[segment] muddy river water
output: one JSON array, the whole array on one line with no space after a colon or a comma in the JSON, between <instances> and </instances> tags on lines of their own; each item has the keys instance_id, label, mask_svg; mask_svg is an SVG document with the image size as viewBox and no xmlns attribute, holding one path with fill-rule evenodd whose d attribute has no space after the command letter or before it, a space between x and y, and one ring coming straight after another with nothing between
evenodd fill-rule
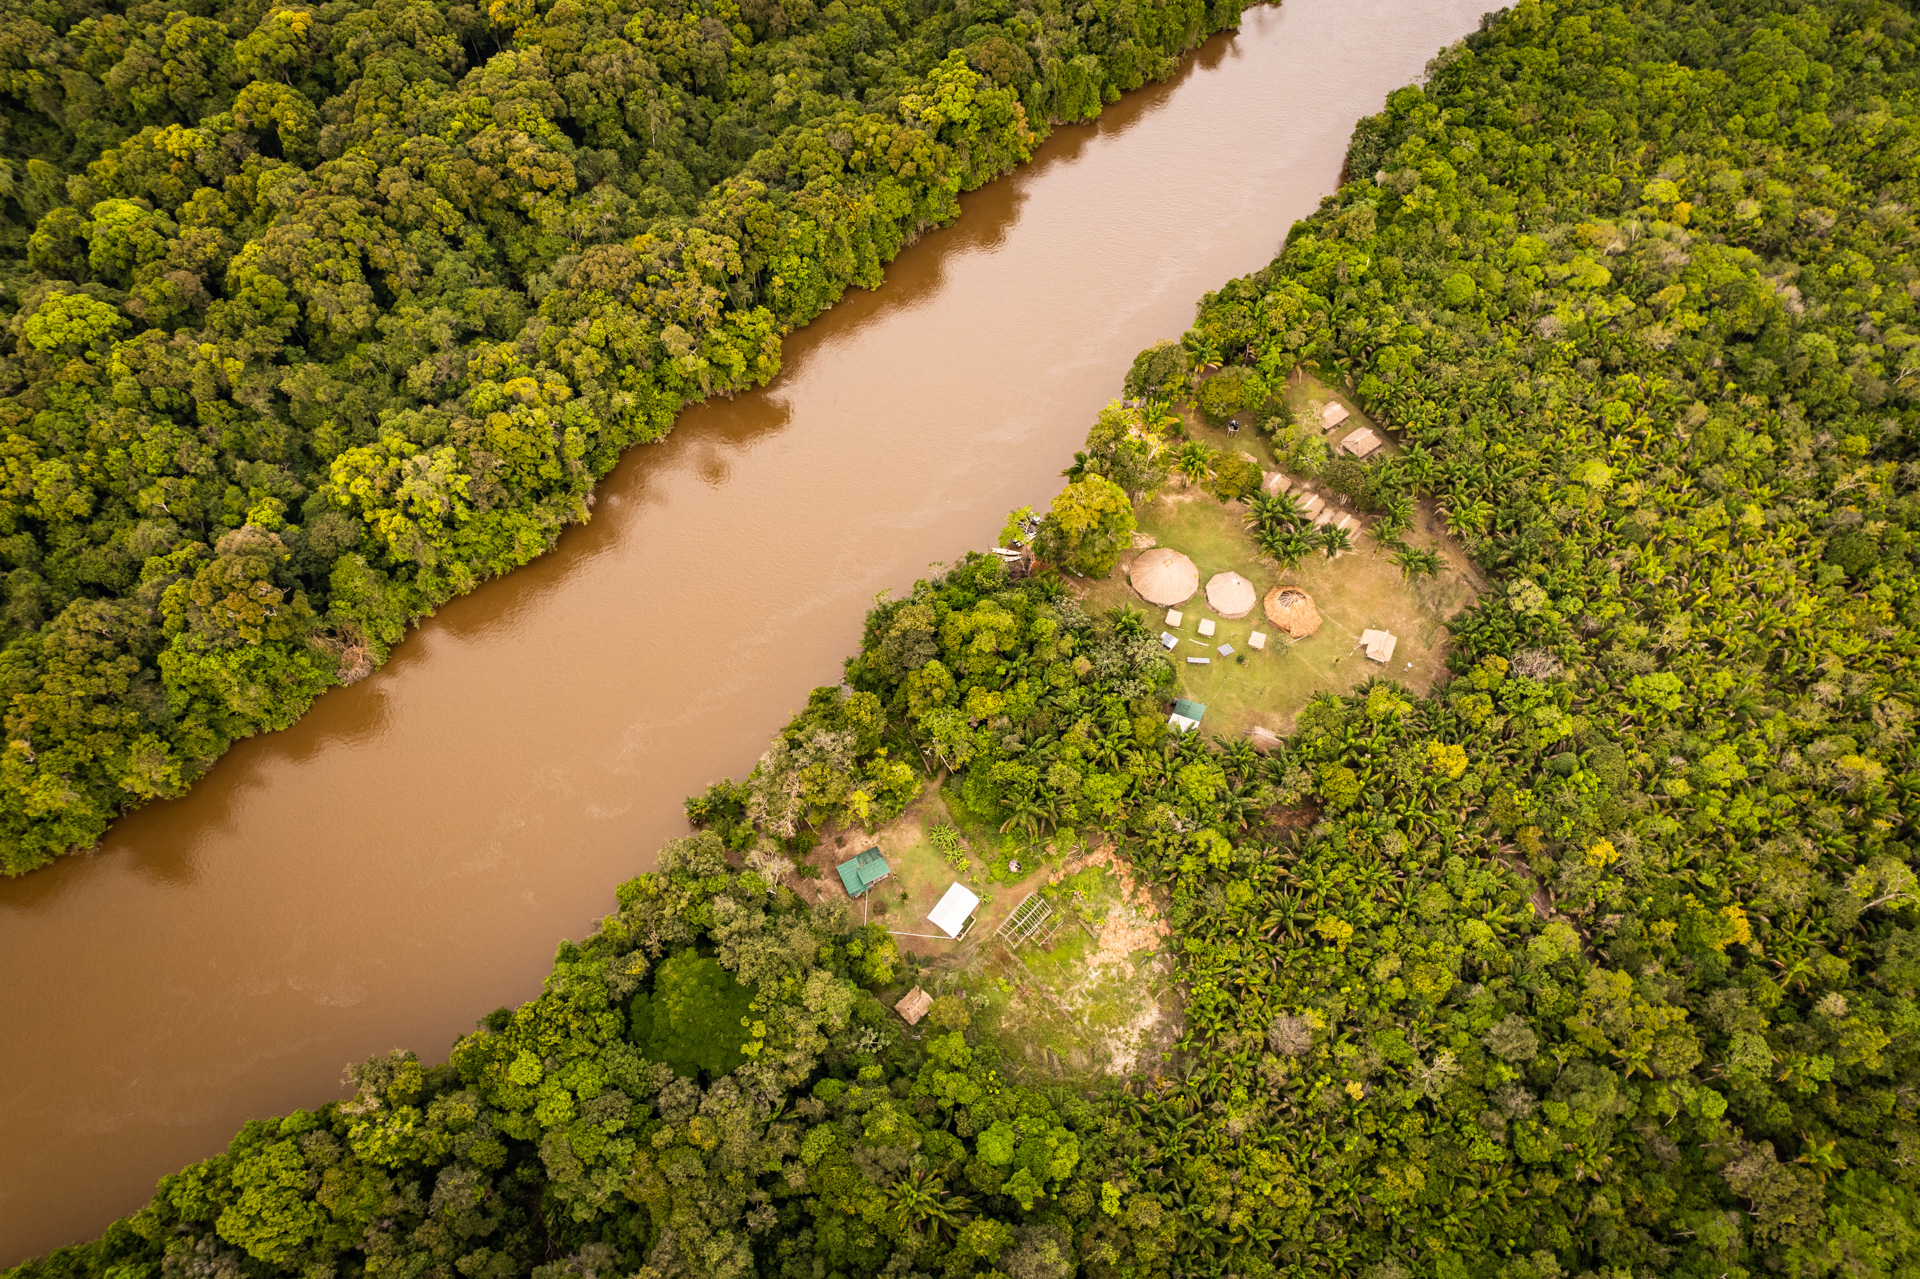
<instances>
[{"instance_id":1,"label":"muddy river water","mask_svg":"<svg viewBox=\"0 0 1920 1279\"><path fill-rule=\"evenodd\" d=\"M1266 263L1291 225L1333 187L1352 125L1475 24L1487 0L1290 0L1207 44L1174 81L1130 95L1092 126L1061 129L1026 169L966 198L962 220L903 253L876 292L854 294L786 345L786 371L766 391L688 412L666 444L633 451L602 487L594 517L542 560L442 609L364 683L327 694L295 728L240 745L185 797L123 820L99 850L0 889L0 1266L89 1234L144 1202L158 1176L219 1150L241 1121L339 1097L343 1064L402 1045L435 1060L488 1009L534 996L558 938L582 935L662 841L684 831L680 800L724 774L740 778L811 686L834 681L877 591L904 588L936 562L990 543L1009 508L1050 499L1061 469L1140 348L1185 329L1200 293Z\"/></svg>"}]
</instances>

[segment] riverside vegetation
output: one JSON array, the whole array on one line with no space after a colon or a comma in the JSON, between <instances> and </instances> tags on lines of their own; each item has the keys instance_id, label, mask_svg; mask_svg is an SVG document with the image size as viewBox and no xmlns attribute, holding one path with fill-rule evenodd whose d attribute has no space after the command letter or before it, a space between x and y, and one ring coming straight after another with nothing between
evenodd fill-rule
<instances>
[{"instance_id":1,"label":"riverside vegetation","mask_svg":"<svg viewBox=\"0 0 1920 1279\"><path fill-rule=\"evenodd\" d=\"M1129 390L1170 397L1210 363L1204 402L1267 422L1287 450L1303 449L1273 395L1296 367L1343 379L1407 447L1348 479L1374 508L1431 497L1500 588L1454 623L1454 680L1422 699L1386 680L1312 704L1273 755L1163 728L1170 669L1138 615L1087 616L1053 575L1010 584L997 560L975 556L874 611L842 688L820 690L743 784L723 783L688 804L701 833L670 846L587 942L563 944L542 997L491 1017L433 1068L402 1054L357 1068L354 1100L247 1126L228 1152L165 1180L151 1206L91 1242L18 1269L17 1277L275 1274L1140 1277L1164 1275L1565 1276L1898 1276L1920 1267L1920 911L1914 874L1916 542L1916 39L1912 14L1889 2L1547 0L1500 15L1357 130L1344 183L1266 269L1207 297L1183 345L1143 353ZM1164 897L1185 987L1185 1035L1165 1064L1108 1092L1080 1096L1004 1067L953 1003L909 1035L873 995L899 978L892 942L782 888L783 853L826 826L884 820L940 768L965 813L1015 832L1100 827ZM1153 407L1104 413L1045 541L1072 563L1078 535L1097 561L1123 523L1096 486L1151 487Z\"/></svg>"},{"instance_id":2,"label":"riverside vegetation","mask_svg":"<svg viewBox=\"0 0 1920 1279\"><path fill-rule=\"evenodd\" d=\"M408 0L150 3L53 0L0 14L0 692L0 870L17 875L95 841L121 810L183 789L238 738L291 724L326 687L366 675L417 618L548 548L628 445L661 439L684 404L762 384L779 369L781 335L818 315L852 285L874 287L905 243L958 215L957 196L1025 161L1053 122L1089 119L1122 91L1169 74L1203 36L1239 21L1239 0L1172 0L1072 9L1056 1L508 1L479 6Z\"/></svg>"}]
</instances>

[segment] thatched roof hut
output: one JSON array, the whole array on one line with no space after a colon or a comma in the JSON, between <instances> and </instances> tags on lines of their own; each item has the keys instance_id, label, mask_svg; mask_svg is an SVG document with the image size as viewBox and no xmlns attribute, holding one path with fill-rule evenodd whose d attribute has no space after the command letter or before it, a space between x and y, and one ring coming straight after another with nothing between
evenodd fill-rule
<instances>
[{"instance_id":1,"label":"thatched roof hut","mask_svg":"<svg viewBox=\"0 0 1920 1279\"><path fill-rule=\"evenodd\" d=\"M1223 617L1229 619L1239 619L1251 613L1258 599L1257 592L1250 581L1237 573L1229 571L1215 575L1207 582L1206 595L1209 606Z\"/></svg>"},{"instance_id":2,"label":"thatched roof hut","mask_svg":"<svg viewBox=\"0 0 1920 1279\"><path fill-rule=\"evenodd\" d=\"M1188 557L1169 548L1155 548L1142 553L1133 563L1129 575L1131 586L1148 602L1165 608L1183 603L1194 595L1199 585L1198 569Z\"/></svg>"},{"instance_id":3,"label":"thatched roof hut","mask_svg":"<svg viewBox=\"0 0 1920 1279\"><path fill-rule=\"evenodd\" d=\"M1383 439L1373 430L1364 428L1354 432L1341 442L1339 449L1357 458L1367 458L1383 446Z\"/></svg>"},{"instance_id":4,"label":"thatched roof hut","mask_svg":"<svg viewBox=\"0 0 1920 1279\"><path fill-rule=\"evenodd\" d=\"M1386 630L1368 629L1363 631L1360 640L1368 658L1376 662L1385 663L1391 660L1397 644L1397 637Z\"/></svg>"},{"instance_id":5,"label":"thatched roof hut","mask_svg":"<svg viewBox=\"0 0 1920 1279\"><path fill-rule=\"evenodd\" d=\"M933 997L917 984L908 994L895 1004L896 1012L910 1025L916 1025L932 1007Z\"/></svg>"},{"instance_id":6,"label":"thatched roof hut","mask_svg":"<svg viewBox=\"0 0 1920 1279\"><path fill-rule=\"evenodd\" d=\"M1278 586L1269 591L1264 602L1264 611L1272 624L1292 639L1297 640L1313 635L1320 628L1322 619L1310 597L1300 588L1293 586Z\"/></svg>"}]
</instances>

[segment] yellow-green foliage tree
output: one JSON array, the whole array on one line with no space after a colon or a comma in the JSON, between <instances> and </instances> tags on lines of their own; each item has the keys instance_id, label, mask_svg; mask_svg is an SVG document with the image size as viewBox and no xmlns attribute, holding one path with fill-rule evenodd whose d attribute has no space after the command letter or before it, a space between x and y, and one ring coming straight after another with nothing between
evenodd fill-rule
<instances>
[{"instance_id":1,"label":"yellow-green foliage tree","mask_svg":"<svg viewBox=\"0 0 1920 1279\"><path fill-rule=\"evenodd\" d=\"M1104 576L1112 570L1120 552L1129 547L1136 525L1131 501L1125 491L1102 475L1089 475L1066 486L1053 500L1035 538L1034 550L1042 559L1084 576Z\"/></svg>"}]
</instances>

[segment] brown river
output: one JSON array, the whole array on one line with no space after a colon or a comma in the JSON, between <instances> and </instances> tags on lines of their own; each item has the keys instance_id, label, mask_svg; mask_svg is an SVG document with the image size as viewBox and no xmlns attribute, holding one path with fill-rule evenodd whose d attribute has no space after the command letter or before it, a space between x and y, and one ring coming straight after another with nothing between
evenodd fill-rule
<instances>
[{"instance_id":1,"label":"brown river","mask_svg":"<svg viewBox=\"0 0 1920 1279\"><path fill-rule=\"evenodd\" d=\"M685 831L680 801L725 774L740 778L811 687L835 681L877 591L903 589L935 563L990 543L1010 508L1049 501L1062 468L1141 347L1184 331L1200 293L1268 262L1289 227L1334 186L1352 125L1476 23L1488 0L1287 0L1205 46L1174 81L1127 96L1094 125L1059 130L1025 170L965 198L962 219L904 252L875 293L857 292L786 344L785 371L766 391L687 412L666 444L633 451L602 487L594 517L543 559L440 610L369 680L327 694L295 728L241 744L185 797L120 821L99 851L0 887L0 1266L91 1234L144 1201L159 1176L219 1150L242 1121L337 1098L344 1064L403 1045L435 1060L487 1010L533 997L559 938L584 934L661 842Z\"/></svg>"}]
</instances>

